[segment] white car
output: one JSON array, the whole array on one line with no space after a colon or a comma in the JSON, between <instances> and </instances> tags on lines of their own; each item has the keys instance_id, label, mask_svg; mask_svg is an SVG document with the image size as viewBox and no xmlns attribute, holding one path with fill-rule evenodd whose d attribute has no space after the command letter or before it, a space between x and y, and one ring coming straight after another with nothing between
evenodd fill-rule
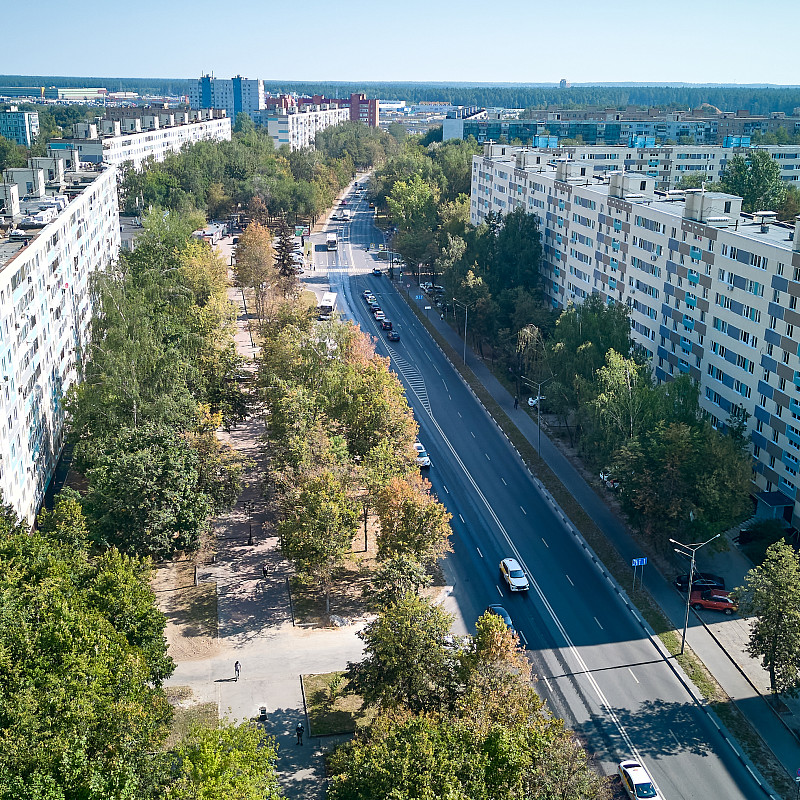
<instances>
[{"instance_id":1,"label":"white car","mask_svg":"<svg viewBox=\"0 0 800 800\"><path fill-rule=\"evenodd\" d=\"M631 800L663 800L646 768L634 760L620 762L618 769L621 783Z\"/></svg>"},{"instance_id":2,"label":"white car","mask_svg":"<svg viewBox=\"0 0 800 800\"><path fill-rule=\"evenodd\" d=\"M385 319L385 315L383 311L379 311L375 312L374 316L377 321L381 321Z\"/></svg>"},{"instance_id":3,"label":"white car","mask_svg":"<svg viewBox=\"0 0 800 800\"><path fill-rule=\"evenodd\" d=\"M431 464L431 460L424 447L419 441L414 443L414 448L417 454L416 457L416 462L420 468L430 468Z\"/></svg>"},{"instance_id":4,"label":"white car","mask_svg":"<svg viewBox=\"0 0 800 800\"><path fill-rule=\"evenodd\" d=\"M524 571L518 561L513 558L505 558L500 563L500 571L511 592L528 591L530 587L529 581Z\"/></svg>"}]
</instances>

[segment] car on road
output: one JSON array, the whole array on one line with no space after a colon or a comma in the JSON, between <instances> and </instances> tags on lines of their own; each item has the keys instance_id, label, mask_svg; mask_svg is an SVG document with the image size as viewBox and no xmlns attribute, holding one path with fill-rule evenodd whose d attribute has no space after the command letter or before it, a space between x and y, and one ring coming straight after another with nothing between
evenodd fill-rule
<instances>
[{"instance_id":1,"label":"car on road","mask_svg":"<svg viewBox=\"0 0 800 800\"><path fill-rule=\"evenodd\" d=\"M371 295L372 294L372 290L368 289L365 289L362 293L362 295L365 299Z\"/></svg>"},{"instance_id":2,"label":"car on road","mask_svg":"<svg viewBox=\"0 0 800 800\"><path fill-rule=\"evenodd\" d=\"M516 635L516 631L513 625L513 623L509 614L503 606L496 604L492 604L487 607L486 612L501 617L512 634Z\"/></svg>"},{"instance_id":3,"label":"car on road","mask_svg":"<svg viewBox=\"0 0 800 800\"><path fill-rule=\"evenodd\" d=\"M377 321L382 321L386 318L385 317L384 313L380 309L375 312L374 316Z\"/></svg>"},{"instance_id":4,"label":"car on road","mask_svg":"<svg viewBox=\"0 0 800 800\"><path fill-rule=\"evenodd\" d=\"M380 306L377 302L371 304L371 310L373 314L375 314L379 312L382 312L382 308Z\"/></svg>"},{"instance_id":5,"label":"car on road","mask_svg":"<svg viewBox=\"0 0 800 800\"><path fill-rule=\"evenodd\" d=\"M695 572L692 581L692 590L709 589L725 589L725 580L720 576L709 573L701 572ZM676 577L674 584L679 591L687 592L689 583L689 574L683 574Z\"/></svg>"},{"instance_id":6,"label":"car on road","mask_svg":"<svg viewBox=\"0 0 800 800\"><path fill-rule=\"evenodd\" d=\"M692 591L691 598L691 607L697 610L702 609L720 611L727 615L733 614L738 608L734 601L730 598L729 592L719 589L705 589L707 590Z\"/></svg>"},{"instance_id":7,"label":"car on road","mask_svg":"<svg viewBox=\"0 0 800 800\"><path fill-rule=\"evenodd\" d=\"M383 274L381 270L378 268L373 268L372 273L372 274L376 276L380 276Z\"/></svg>"},{"instance_id":8,"label":"car on road","mask_svg":"<svg viewBox=\"0 0 800 800\"><path fill-rule=\"evenodd\" d=\"M636 761L630 760L621 762L618 767L621 784L632 800L663 800L646 768Z\"/></svg>"},{"instance_id":9,"label":"car on road","mask_svg":"<svg viewBox=\"0 0 800 800\"><path fill-rule=\"evenodd\" d=\"M369 203L369 208L372 209L374 209L374 203L372 202Z\"/></svg>"},{"instance_id":10,"label":"car on road","mask_svg":"<svg viewBox=\"0 0 800 800\"><path fill-rule=\"evenodd\" d=\"M381 327L382 329L387 331L391 331L393 327L393 323L389 320L385 319L381 321Z\"/></svg>"},{"instance_id":11,"label":"car on road","mask_svg":"<svg viewBox=\"0 0 800 800\"><path fill-rule=\"evenodd\" d=\"M503 559L500 563L500 570L501 574L508 586L509 590L513 592L528 591L530 588L529 580L521 566L517 560L511 557Z\"/></svg>"},{"instance_id":12,"label":"car on road","mask_svg":"<svg viewBox=\"0 0 800 800\"><path fill-rule=\"evenodd\" d=\"M388 331L387 339L392 342L400 341L400 333L394 330Z\"/></svg>"},{"instance_id":13,"label":"car on road","mask_svg":"<svg viewBox=\"0 0 800 800\"><path fill-rule=\"evenodd\" d=\"M369 305L371 305L377 302L375 297L371 294L365 296L365 302Z\"/></svg>"},{"instance_id":14,"label":"car on road","mask_svg":"<svg viewBox=\"0 0 800 800\"><path fill-rule=\"evenodd\" d=\"M416 464L422 469L430 468L431 464L431 461L429 456L423 445L418 440L414 444L414 448L416 452Z\"/></svg>"}]
</instances>

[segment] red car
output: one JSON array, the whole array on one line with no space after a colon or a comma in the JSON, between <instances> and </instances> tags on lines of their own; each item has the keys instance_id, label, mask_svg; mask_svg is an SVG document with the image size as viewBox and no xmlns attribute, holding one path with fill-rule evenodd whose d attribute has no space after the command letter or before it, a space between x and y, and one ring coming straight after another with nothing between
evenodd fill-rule
<instances>
[{"instance_id":1,"label":"red car","mask_svg":"<svg viewBox=\"0 0 800 800\"><path fill-rule=\"evenodd\" d=\"M737 606L729 596L729 592L718 589L705 589L703 590L693 591L691 595L691 604L693 608L698 610L703 609L721 611L727 615L731 615L737 610Z\"/></svg>"}]
</instances>

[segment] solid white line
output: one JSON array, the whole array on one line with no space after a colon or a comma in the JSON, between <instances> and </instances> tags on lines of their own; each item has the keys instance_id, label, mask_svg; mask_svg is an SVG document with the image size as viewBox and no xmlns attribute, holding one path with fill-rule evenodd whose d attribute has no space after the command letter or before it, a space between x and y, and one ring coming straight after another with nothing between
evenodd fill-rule
<instances>
[{"instance_id":1,"label":"solid white line","mask_svg":"<svg viewBox=\"0 0 800 800\"><path fill-rule=\"evenodd\" d=\"M524 513L523 514L527 516L527 513L524 507L520 506L520 510Z\"/></svg>"},{"instance_id":2,"label":"solid white line","mask_svg":"<svg viewBox=\"0 0 800 800\"><path fill-rule=\"evenodd\" d=\"M501 482L502 480L503 484L507 486L507 484L505 480L501 477Z\"/></svg>"},{"instance_id":3,"label":"solid white line","mask_svg":"<svg viewBox=\"0 0 800 800\"><path fill-rule=\"evenodd\" d=\"M542 541L545 545L545 546L549 548L549 546L545 539L542 537L541 536Z\"/></svg>"},{"instance_id":4,"label":"solid white line","mask_svg":"<svg viewBox=\"0 0 800 800\"><path fill-rule=\"evenodd\" d=\"M476 549L478 553L481 558L485 558L484 557L482 553L479 548L476 547Z\"/></svg>"},{"instance_id":5,"label":"solid white line","mask_svg":"<svg viewBox=\"0 0 800 800\"><path fill-rule=\"evenodd\" d=\"M548 692L549 690L552 694L552 687L550 683L546 677L545 676L541 676L548 688Z\"/></svg>"},{"instance_id":6,"label":"solid white line","mask_svg":"<svg viewBox=\"0 0 800 800\"><path fill-rule=\"evenodd\" d=\"M595 622L596 622L601 629L601 630L605 630L604 629L602 625L597 618L598 617L594 617Z\"/></svg>"},{"instance_id":7,"label":"solid white line","mask_svg":"<svg viewBox=\"0 0 800 800\"><path fill-rule=\"evenodd\" d=\"M631 675L638 685L640 682L630 668L628 668L628 670Z\"/></svg>"},{"instance_id":8,"label":"solid white line","mask_svg":"<svg viewBox=\"0 0 800 800\"><path fill-rule=\"evenodd\" d=\"M570 584L574 587L575 585L571 579L569 575L565 575Z\"/></svg>"},{"instance_id":9,"label":"solid white line","mask_svg":"<svg viewBox=\"0 0 800 800\"><path fill-rule=\"evenodd\" d=\"M672 729L667 728L678 746L682 745L680 741L676 735L672 730Z\"/></svg>"},{"instance_id":10,"label":"solid white line","mask_svg":"<svg viewBox=\"0 0 800 800\"><path fill-rule=\"evenodd\" d=\"M504 597L503 593L499 586L496 585L496 588L498 592L501 597Z\"/></svg>"}]
</instances>

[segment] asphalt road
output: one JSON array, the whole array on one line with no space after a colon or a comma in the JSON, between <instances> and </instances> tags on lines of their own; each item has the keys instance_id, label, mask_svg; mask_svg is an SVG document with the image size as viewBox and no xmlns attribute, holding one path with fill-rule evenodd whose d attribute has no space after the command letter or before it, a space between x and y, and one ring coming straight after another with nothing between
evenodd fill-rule
<instances>
[{"instance_id":1,"label":"asphalt road","mask_svg":"<svg viewBox=\"0 0 800 800\"><path fill-rule=\"evenodd\" d=\"M383 242L364 200L349 196L354 221L329 225L341 235L338 251L324 251L324 234L315 238L317 271L327 263L332 290L339 293L339 311L377 339L377 352L391 356L393 367L403 382L433 464L428 476L436 493L452 514L453 552L445 561L445 571L454 587L451 600L468 631L489 603L500 603L508 610L539 676L538 690L553 710L581 735L605 772L614 772L619 761L633 756L643 760L666 800L715 797L760 798L765 794L704 710L695 703L671 664L647 636L640 623L541 494L513 449L466 387L386 277L372 276L372 267L383 266L365 246ZM531 577L531 592L511 595L499 575L499 560L514 555ZM390 344L362 300L361 291L371 289L402 339Z\"/></svg>"}]
</instances>

